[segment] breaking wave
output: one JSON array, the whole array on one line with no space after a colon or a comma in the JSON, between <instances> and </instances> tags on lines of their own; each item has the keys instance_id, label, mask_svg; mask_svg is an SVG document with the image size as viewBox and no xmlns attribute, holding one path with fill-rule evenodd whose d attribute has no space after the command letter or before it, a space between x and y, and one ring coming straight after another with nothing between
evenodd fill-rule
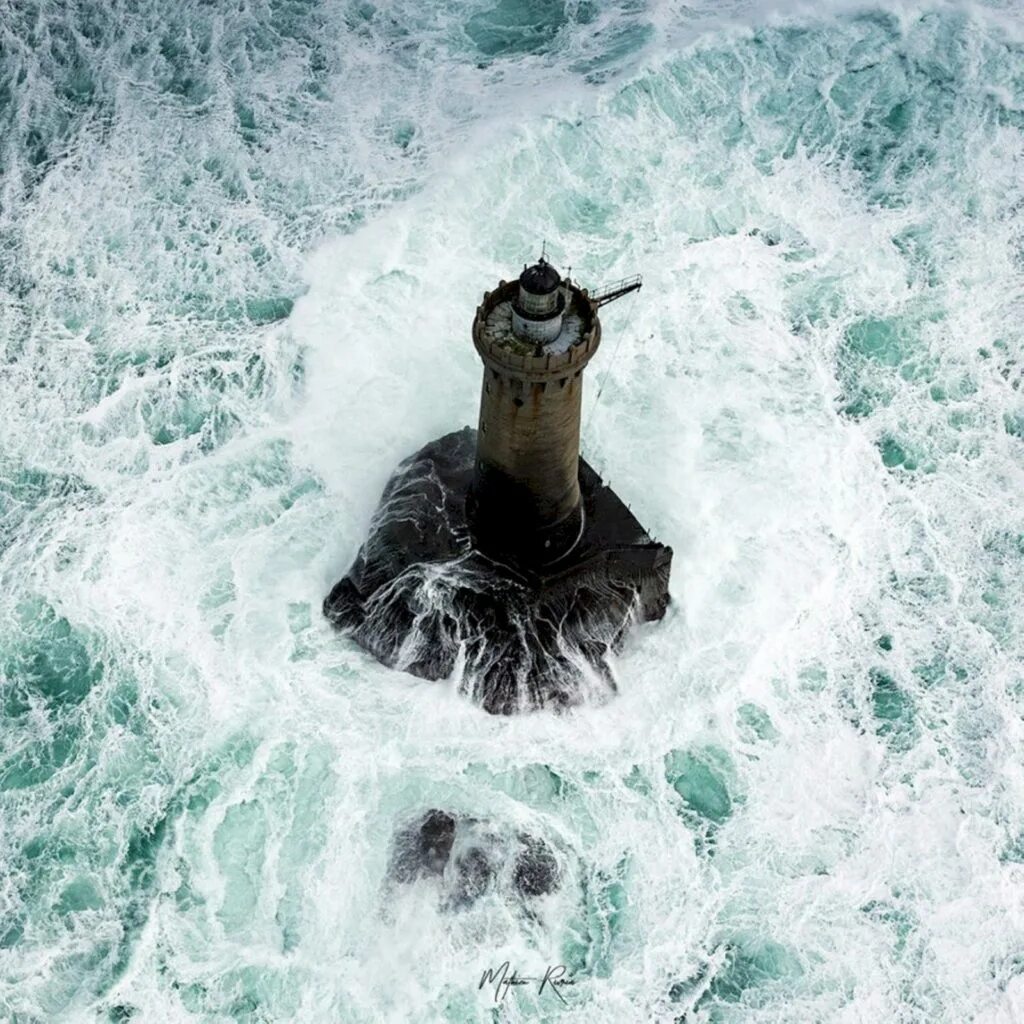
<instances>
[{"instance_id":1,"label":"breaking wave","mask_svg":"<svg viewBox=\"0 0 1024 1024\"><path fill-rule=\"evenodd\" d=\"M460 0L442 5L278 0L177 4L0 2L0 1017L31 1021L481 1021L494 1019L494 991L478 990L481 973L508 960L525 976L564 963L575 979L565 1003L528 985L507 995L506 1018L609 1021L1015 1021L1024 1016L1019 908L1023 885L1024 438L1024 40L1017 6L896 5L773 12L750 4L686 6L667 0ZM585 402L584 454L676 556L668 617L636 632L615 662L616 698L562 716L487 717L455 689L386 670L330 629L320 602L354 556L391 469L426 441L474 421L480 370L468 333L477 299L545 240L558 263L588 285L642 271L640 298L609 307ZM528 909L499 889L456 911L430 878L392 891L385 883L396 831L432 807L488 824L496 849L528 834L555 852L561 884Z\"/></svg>"}]
</instances>

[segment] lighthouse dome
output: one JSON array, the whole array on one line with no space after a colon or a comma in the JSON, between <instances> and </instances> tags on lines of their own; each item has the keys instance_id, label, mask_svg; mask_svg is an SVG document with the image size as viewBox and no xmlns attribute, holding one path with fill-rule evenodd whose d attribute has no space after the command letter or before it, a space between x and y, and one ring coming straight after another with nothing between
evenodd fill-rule
<instances>
[{"instance_id":1,"label":"lighthouse dome","mask_svg":"<svg viewBox=\"0 0 1024 1024\"><path fill-rule=\"evenodd\" d=\"M520 288L534 296L547 296L556 290L562 282L560 276L553 266L542 257L537 263L524 269L519 279Z\"/></svg>"}]
</instances>

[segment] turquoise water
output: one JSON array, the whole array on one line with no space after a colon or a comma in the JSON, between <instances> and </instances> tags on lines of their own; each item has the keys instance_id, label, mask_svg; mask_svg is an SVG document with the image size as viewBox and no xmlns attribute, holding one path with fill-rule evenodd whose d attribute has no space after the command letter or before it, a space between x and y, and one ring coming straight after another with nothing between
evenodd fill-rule
<instances>
[{"instance_id":1,"label":"turquoise water","mask_svg":"<svg viewBox=\"0 0 1024 1024\"><path fill-rule=\"evenodd\" d=\"M1024 621L1024 32L1017 4L775 9L633 0L408 2L0 3L0 1020L163 1021L1011 1022L1024 1019ZM468 330L480 293L536 252L539 242L589 285L642 271L644 291L608 309L586 401L585 452L675 555L672 609L664 622L640 629L617 662L618 699L562 717L488 718L443 685L387 672L329 629L318 606L353 556L390 468L426 440L474 420L480 371ZM427 881L390 894L384 884L393 829L432 806L545 838L566 883L529 913L497 894L454 914ZM562 962L576 978L565 1003L524 986L497 1009L478 979L506 959L530 976Z\"/></svg>"}]
</instances>

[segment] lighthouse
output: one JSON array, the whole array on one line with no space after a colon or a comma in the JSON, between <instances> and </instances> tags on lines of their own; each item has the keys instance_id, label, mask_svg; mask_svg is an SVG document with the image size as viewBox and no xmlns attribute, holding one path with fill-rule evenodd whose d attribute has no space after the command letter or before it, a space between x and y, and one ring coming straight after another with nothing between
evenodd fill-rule
<instances>
[{"instance_id":1,"label":"lighthouse","mask_svg":"<svg viewBox=\"0 0 1024 1024\"><path fill-rule=\"evenodd\" d=\"M550 565L566 557L581 539L583 524L579 461L583 371L599 347L601 332L595 306L583 291L563 278L544 258L524 269L517 281L502 284L485 295L472 324L472 341L484 365L474 473L468 515L476 544L484 552L532 566Z\"/></svg>"},{"instance_id":2,"label":"lighthouse","mask_svg":"<svg viewBox=\"0 0 1024 1024\"><path fill-rule=\"evenodd\" d=\"M471 340L484 366L478 424L432 441L400 465L386 487L367 538L346 575L323 602L326 616L384 664L427 679L456 678L460 690L492 714L572 705L615 692L611 660L634 622L660 619L667 606L672 550L650 537L633 514L579 454L584 371L602 342L598 308L641 287L637 276L591 294L542 258L484 295L472 321Z\"/></svg>"}]
</instances>

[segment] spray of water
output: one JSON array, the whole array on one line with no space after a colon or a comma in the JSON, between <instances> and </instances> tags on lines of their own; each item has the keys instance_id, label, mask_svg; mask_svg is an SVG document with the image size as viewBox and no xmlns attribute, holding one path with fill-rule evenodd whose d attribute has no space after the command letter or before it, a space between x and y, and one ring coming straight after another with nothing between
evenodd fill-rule
<instances>
[{"instance_id":1,"label":"spray of water","mask_svg":"<svg viewBox=\"0 0 1024 1024\"><path fill-rule=\"evenodd\" d=\"M507 995L501 1019L580 1021L1015 1021L1024 1014L1019 960L1024 853L1021 596L1024 589L1022 334L1024 83L1018 8L911 5L774 13L756 6L467 0L437 5L250 1L240 4L5 4L0 14L0 1017L24 1021L484 1021L496 1018L480 972L508 960L525 976L564 963L576 981L563 1003L529 985ZM319 604L354 556L392 467L427 440L473 421L480 377L468 330L479 293L535 252L540 239L585 284L642 271L646 283L588 428L583 452L675 554L672 607L664 622L637 630L616 662L617 697L563 714L493 719L457 693L457 679L431 683L385 669L329 628ZM496 850L522 833L542 840L558 861L560 886L526 906L501 887L456 910L439 879L389 884L395 832L432 807L481 823ZM614 305L603 320L607 339L627 327Z\"/></svg>"}]
</instances>

